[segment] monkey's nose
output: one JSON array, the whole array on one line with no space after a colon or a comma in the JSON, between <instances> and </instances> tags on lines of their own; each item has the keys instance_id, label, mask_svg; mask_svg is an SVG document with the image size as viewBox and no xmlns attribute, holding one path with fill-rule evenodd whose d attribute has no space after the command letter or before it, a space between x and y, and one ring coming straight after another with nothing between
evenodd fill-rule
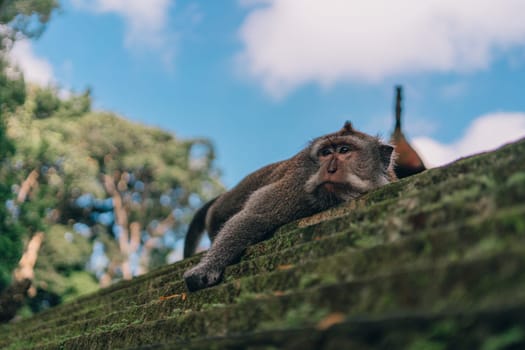
<instances>
[{"instance_id":1,"label":"monkey's nose","mask_svg":"<svg viewBox=\"0 0 525 350\"><path fill-rule=\"evenodd\" d=\"M332 174L336 172L337 172L337 161L334 159L332 159L328 165L327 169L328 173Z\"/></svg>"}]
</instances>

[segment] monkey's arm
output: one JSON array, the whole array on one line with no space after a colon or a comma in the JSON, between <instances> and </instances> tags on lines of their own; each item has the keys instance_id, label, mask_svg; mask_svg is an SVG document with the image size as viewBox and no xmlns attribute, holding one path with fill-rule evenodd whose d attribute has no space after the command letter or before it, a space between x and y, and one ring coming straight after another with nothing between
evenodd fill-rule
<instances>
[{"instance_id":1,"label":"monkey's arm","mask_svg":"<svg viewBox=\"0 0 525 350\"><path fill-rule=\"evenodd\" d=\"M234 262L247 247L264 239L267 235L272 233L279 227L297 218L308 214L301 215L301 204L296 197L293 204L286 198L282 198L278 195L280 186L287 185L278 182L262 188L252 194L243 209L228 220L218 234L211 247L198 265L186 272L184 276L188 289L194 291L219 283L222 277L225 267Z\"/></svg>"}]
</instances>

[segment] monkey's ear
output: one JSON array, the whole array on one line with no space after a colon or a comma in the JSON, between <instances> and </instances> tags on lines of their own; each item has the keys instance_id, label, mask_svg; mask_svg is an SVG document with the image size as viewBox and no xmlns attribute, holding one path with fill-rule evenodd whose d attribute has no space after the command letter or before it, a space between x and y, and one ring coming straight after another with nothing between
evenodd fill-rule
<instances>
[{"instance_id":1,"label":"monkey's ear","mask_svg":"<svg viewBox=\"0 0 525 350\"><path fill-rule=\"evenodd\" d=\"M386 170L389 167L392 160L392 154L394 150L394 147L390 145L386 144L381 144L379 149L381 162Z\"/></svg>"},{"instance_id":2,"label":"monkey's ear","mask_svg":"<svg viewBox=\"0 0 525 350\"><path fill-rule=\"evenodd\" d=\"M346 121L343 127L339 132L339 134L344 135L353 133L354 131L353 127L350 121Z\"/></svg>"}]
</instances>

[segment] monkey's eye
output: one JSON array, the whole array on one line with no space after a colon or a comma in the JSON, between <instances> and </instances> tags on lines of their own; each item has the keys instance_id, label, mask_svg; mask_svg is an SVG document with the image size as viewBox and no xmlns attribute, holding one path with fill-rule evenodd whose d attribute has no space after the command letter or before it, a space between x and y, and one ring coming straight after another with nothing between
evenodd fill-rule
<instances>
[{"instance_id":1,"label":"monkey's eye","mask_svg":"<svg viewBox=\"0 0 525 350\"><path fill-rule=\"evenodd\" d=\"M338 148L338 153L343 154L347 153L353 150L352 149L349 145L343 145Z\"/></svg>"},{"instance_id":2,"label":"monkey's eye","mask_svg":"<svg viewBox=\"0 0 525 350\"><path fill-rule=\"evenodd\" d=\"M331 148L324 148L319 151L319 155L325 157L331 155L333 152Z\"/></svg>"}]
</instances>

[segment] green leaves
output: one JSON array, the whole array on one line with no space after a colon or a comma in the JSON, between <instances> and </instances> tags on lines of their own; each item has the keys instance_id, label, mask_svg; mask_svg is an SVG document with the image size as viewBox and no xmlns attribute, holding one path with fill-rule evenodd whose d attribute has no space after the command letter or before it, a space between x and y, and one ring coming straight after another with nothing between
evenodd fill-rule
<instances>
[{"instance_id":1,"label":"green leaves","mask_svg":"<svg viewBox=\"0 0 525 350\"><path fill-rule=\"evenodd\" d=\"M209 140L203 139L180 140L168 132L128 121L112 113L104 112L91 112L90 90L61 99L54 88L32 87L28 92L25 103L8 115L9 132L16 146L16 152L9 157L5 175L15 183L15 194L19 194L30 173L38 172L38 183L30 189L25 202L17 204L20 225L30 234L42 230L46 235L35 269L35 281L42 300L30 303L34 311L47 304L53 304L76 295L69 277L89 272L100 278L118 280L166 263L167 258L176 248L176 241L183 236L195 206L215 196L224 190L214 163L215 152ZM82 233L75 229L81 227ZM128 276L122 270L127 269Z\"/></svg>"},{"instance_id":2,"label":"green leaves","mask_svg":"<svg viewBox=\"0 0 525 350\"><path fill-rule=\"evenodd\" d=\"M5 286L22 253L23 240L42 230L45 237L36 263L34 284L39 291L30 305L34 312L44 305L53 305L93 287L93 275L106 283L135 275L166 262L167 256L173 256L177 240L182 237L195 207L224 190L214 163L215 154L211 141L204 139L179 139L166 131L130 122L112 113L91 111L91 89L78 94L60 94L57 88L26 85L22 73L11 67L7 73L5 52L20 37L36 37L42 32L52 13L60 5L58 0L0 0L0 24L5 30L0 33L0 291Z\"/></svg>"},{"instance_id":3,"label":"green leaves","mask_svg":"<svg viewBox=\"0 0 525 350\"><path fill-rule=\"evenodd\" d=\"M59 7L59 2L56 0L0 0L0 24L7 24L12 31L10 36L15 37L19 34L28 37L36 37L41 34L50 18L53 11Z\"/></svg>"}]
</instances>

